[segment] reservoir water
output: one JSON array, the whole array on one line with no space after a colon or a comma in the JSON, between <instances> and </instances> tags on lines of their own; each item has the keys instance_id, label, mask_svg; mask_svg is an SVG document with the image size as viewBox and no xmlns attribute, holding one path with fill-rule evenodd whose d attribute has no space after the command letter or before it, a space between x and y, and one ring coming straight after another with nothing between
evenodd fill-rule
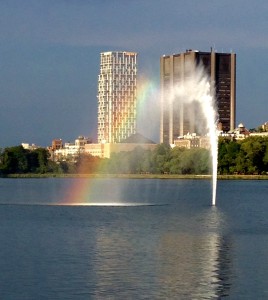
<instances>
[{"instance_id":1,"label":"reservoir water","mask_svg":"<svg viewBox=\"0 0 268 300\"><path fill-rule=\"evenodd\" d=\"M52 178L48 179L0 179L0 299L138 299L268 299L268 181L219 181L217 192L217 207L211 207L211 184L209 180L142 179L71 179Z\"/></svg>"}]
</instances>

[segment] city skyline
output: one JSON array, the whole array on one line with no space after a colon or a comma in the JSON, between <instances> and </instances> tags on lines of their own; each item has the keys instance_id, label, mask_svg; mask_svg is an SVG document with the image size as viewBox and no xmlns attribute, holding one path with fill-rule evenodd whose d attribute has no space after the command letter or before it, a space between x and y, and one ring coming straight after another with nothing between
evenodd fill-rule
<instances>
[{"instance_id":1,"label":"city skyline","mask_svg":"<svg viewBox=\"0 0 268 300\"><path fill-rule=\"evenodd\" d=\"M212 47L219 52L227 52L234 51L237 55L237 124L243 122L247 128L253 128L267 121L267 101L266 90L268 75L266 68L268 58L266 54L268 46L267 22L268 2L260 0L256 3L239 0L235 2L229 0L221 2L204 1L197 3L175 1L149 0L145 2L134 1L130 3L118 0L114 2L100 1L50 1L46 2L29 0L23 1L1 1L0 6L0 78L0 117L1 121L0 134L0 147L17 145L23 142L33 143L43 146L50 144L53 138L61 138L65 140L71 140L80 135L88 136L96 139L97 131L97 77L99 70L99 52L122 50L139 52L139 80L147 87L152 87L142 102L138 103L139 109L137 131L158 143L159 137L159 108L156 102L160 80L159 58L164 54L177 53L190 49L199 49L206 52Z\"/></svg>"}]
</instances>

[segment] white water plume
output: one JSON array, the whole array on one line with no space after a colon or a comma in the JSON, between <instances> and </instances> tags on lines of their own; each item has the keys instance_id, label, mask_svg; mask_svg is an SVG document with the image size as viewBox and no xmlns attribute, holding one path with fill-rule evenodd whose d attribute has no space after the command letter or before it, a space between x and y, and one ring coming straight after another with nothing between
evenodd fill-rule
<instances>
[{"instance_id":1,"label":"white water plume","mask_svg":"<svg viewBox=\"0 0 268 300\"><path fill-rule=\"evenodd\" d=\"M208 136L210 141L210 146L212 161L212 205L216 204L217 171L218 155L218 139L217 128L218 116L216 106L216 101L214 85L203 66L199 65L185 65L185 71L186 77L176 86L173 92L173 105L177 103L182 110L187 107L187 116L183 116L183 119L187 117L189 122L194 122L194 126L191 126L200 132L199 134Z\"/></svg>"}]
</instances>

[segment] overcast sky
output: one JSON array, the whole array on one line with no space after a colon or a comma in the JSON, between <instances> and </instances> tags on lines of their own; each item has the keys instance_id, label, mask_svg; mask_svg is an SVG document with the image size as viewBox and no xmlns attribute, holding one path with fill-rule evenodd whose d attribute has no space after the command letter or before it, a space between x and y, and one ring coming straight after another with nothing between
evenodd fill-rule
<instances>
[{"instance_id":1,"label":"overcast sky","mask_svg":"<svg viewBox=\"0 0 268 300\"><path fill-rule=\"evenodd\" d=\"M65 141L73 141L79 134L96 138L97 126L97 79L99 71L100 52L114 50L138 51L138 75L146 82L153 81L156 89L140 104L139 131L146 136L158 142L159 131L158 102L159 64L160 56L184 51L189 48L208 52L212 46L218 52L235 52L237 56L237 124L243 122L247 128L252 128L268 121L267 97L268 77L268 0L262 0L198 0L194 1L170 0L58 0L0 0L0 147L13 146L26 142L44 146L50 145L53 138L61 138Z\"/></svg>"}]
</instances>

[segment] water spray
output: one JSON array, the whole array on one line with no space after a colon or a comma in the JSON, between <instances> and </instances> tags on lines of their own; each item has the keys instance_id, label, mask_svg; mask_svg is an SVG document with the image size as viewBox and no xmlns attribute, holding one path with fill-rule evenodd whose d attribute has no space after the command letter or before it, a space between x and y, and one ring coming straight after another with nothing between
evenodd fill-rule
<instances>
[{"instance_id":1,"label":"water spray","mask_svg":"<svg viewBox=\"0 0 268 300\"><path fill-rule=\"evenodd\" d=\"M218 116L216 106L216 102L215 91L214 86L209 77L207 73L201 65L187 65L187 75L175 88L173 92L173 101L179 100L180 106L187 105L199 105L201 112L202 117L204 120L205 128L199 128L200 130L204 130L205 134L209 137L210 143L210 148L212 160L212 205L215 206L216 204L217 175L218 153L218 141L217 126ZM194 124L198 127L199 124Z\"/></svg>"}]
</instances>

